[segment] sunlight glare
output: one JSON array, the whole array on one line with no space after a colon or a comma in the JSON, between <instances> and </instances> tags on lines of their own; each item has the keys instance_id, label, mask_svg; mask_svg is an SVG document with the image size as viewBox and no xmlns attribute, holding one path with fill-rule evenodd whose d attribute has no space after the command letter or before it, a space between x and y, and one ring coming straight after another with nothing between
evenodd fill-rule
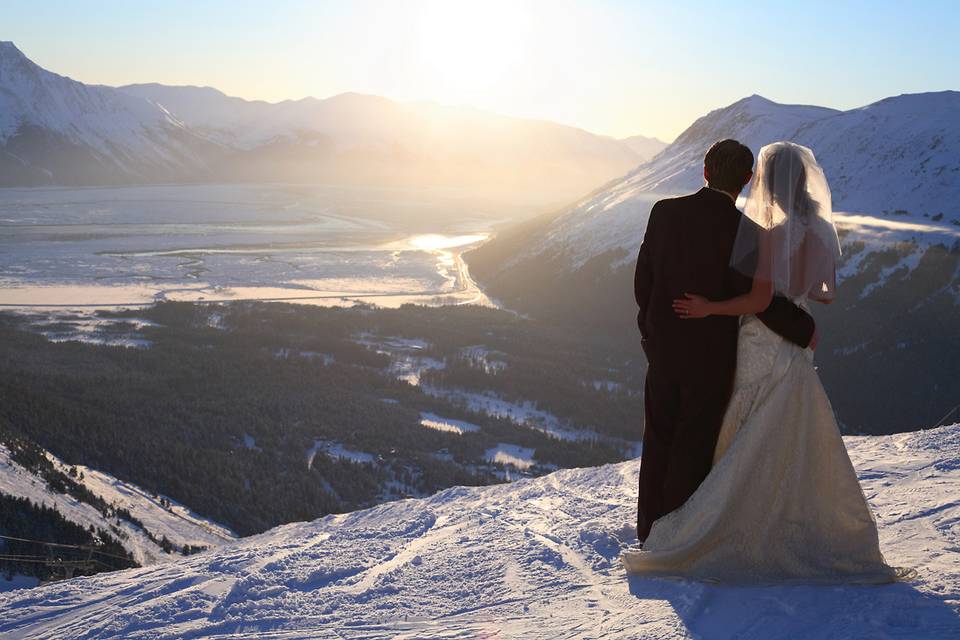
<instances>
[{"instance_id":1,"label":"sunlight glare","mask_svg":"<svg viewBox=\"0 0 960 640\"><path fill-rule=\"evenodd\" d=\"M522 3L497 0L478 2L463 0L429 0L423 3L418 24L418 67L425 74L421 81L425 86L442 87L441 92L449 100L462 103L475 102L478 97L488 97L490 92L509 92L510 70L522 59L534 36L529 8Z\"/></svg>"},{"instance_id":2,"label":"sunlight glare","mask_svg":"<svg viewBox=\"0 0 960 640\"><path fill-rule=\"evenodd\" d=\"M429 251L446 249L468 245L485 240L489 234L479 234L455 236L451 236L436 234L425 234L413 237L409 240L409 244L416 249Z\"/></svg>"}]
</instances>

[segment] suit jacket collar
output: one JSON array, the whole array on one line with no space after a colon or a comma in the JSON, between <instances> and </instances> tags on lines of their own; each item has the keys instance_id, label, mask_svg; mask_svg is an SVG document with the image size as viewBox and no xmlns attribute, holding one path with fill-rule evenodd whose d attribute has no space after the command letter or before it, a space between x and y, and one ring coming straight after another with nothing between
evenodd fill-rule
<instances>
[{"instance_id":1,"label":"suit jacket collar","mask_svg":"<svg viewBox=\"0 0 960 640\"><path fill-rule=\"evenodd\" d=\"M708 199L712 202L725 203L726 205L736 209L736 203L726 193L704 186L695 194L695 195L701 198Z\"/></svg>"}]
</instances>

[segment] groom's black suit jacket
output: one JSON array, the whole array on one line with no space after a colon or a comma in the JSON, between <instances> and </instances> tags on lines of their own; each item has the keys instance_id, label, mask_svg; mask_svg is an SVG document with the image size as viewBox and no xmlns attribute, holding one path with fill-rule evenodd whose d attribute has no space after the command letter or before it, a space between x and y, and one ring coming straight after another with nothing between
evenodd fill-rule
<instances>
[{"instance_id":1,"label":"groom's black suit jacket","mask_svg":"<svg viewBox=\"0 0 960 640\"><path fill-rule=\"evenodd\" d=\"M646 413L638 517L638 536L643 540L654 520L682 505L708 474L723 417L731 393L736 366L739 318L732 316L711 316L699 319L682 319L674 313L671 302L687 293L698 294L712 300L725 300L750 291L753 280L728 266L741 219L750 224L727 194L705 187L691 195L658 201L653 207L639 254L635 278L635 296L639 307L638 322L649 364L646 385ZM815 330L811 316L784 297L775 297L768 308L757 317L772 330L798 346L807 347Z\"/></svg>"}]
</instances>

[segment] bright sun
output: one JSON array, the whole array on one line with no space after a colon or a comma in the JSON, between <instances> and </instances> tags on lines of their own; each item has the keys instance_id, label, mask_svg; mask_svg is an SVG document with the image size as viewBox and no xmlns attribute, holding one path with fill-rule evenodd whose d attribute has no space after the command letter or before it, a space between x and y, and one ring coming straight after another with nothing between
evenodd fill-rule
<instances>
[{"instance_id":1,"label":"bright sun","mask_svg":"<svg viewBox=\"0 0 960 640\"><path fill-rule=\"evenodd\" d=\"M417 49L418 56L417 67L424 75L421 84L440 88L446 99L461 102L474 102L477 98L490 97L490 93L501 93L509 90L511 70L523 59L533 33L530 11L523 3L498 0L488 0L484 2L465 2L454 0L429 0L422 5L418 27Z\"/></svg>"}]
</instances>

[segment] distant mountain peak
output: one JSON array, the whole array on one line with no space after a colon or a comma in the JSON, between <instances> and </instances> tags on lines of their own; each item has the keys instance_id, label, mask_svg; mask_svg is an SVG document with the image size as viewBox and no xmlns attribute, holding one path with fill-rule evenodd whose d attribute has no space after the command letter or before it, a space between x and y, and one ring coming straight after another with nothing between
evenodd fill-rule
<instances>
[{"instance_id":1,"label":"distant mountain peak","mask_svg":"<svg viewBox=\"0 0 960 640\"><path fill-rule=\"evenodd\" d=\"M18 56L22 58L27 58L12 41L0 41L0 55L14 55Z\"/></svg>"},{"instance_id":2,"label":"distant mountain peak","mask_svg":"<svg viewBox=\"0 0 960 640\"><path fill-rule=\"evenodd\" d=\"M36 70L41 70L41 68L30 60L12 41L0 41L0 69L8 69L12 66L15 68L25 69L32 68ZM0 75L0 82L5 79Z\"/></svg>"},{"instance_id":3,"label":"distant mountain peak","mask_svg":"<svg viewBox=\"0 0 960 640\"><path fill-rule=\"evenodd\" d=\"M647 136L640 134L636 134L624 138L620 138L621 141L648 141L660 143L665 145L669 144L654 136Z\"/></svg>"},{"instance_id":4,"label":"distant mountain peak","mask_svg":"<svg viewBox=\"0 0 960 640\"><path fill-rule=\"evenodd\" d=\"M203 94L220 97L229 97L220 90L210 86L188 85L167 85L154 82L149 83L138 83L117 87L120 91L141 89L156 90L176 90L191 91Z\"/></svg>"},{"instance_id":5,"label":"distant mountain peak","mask_svg":"<svg viewBox=\"0 0 960 640\"><path fill-rule=\"evenodd\" d=\"M333 95L327 99L332 100L375 100L387 102L393 102L388 98L382 96L354 91L348 91Z\"/></svg>"},{"instance_id":6,"label":"distant mountain peak","mask_svg":"<svg viewBox=\"0 0 960 640\"><path fill-rule=\"evenodd\" d=\"M752 94L737 101L724 108L718 109L711 113L744 110L759 115L763 115L793 111L805 111L826 114L833 112L840 113L837 109L806 104L780 103L758 94Z\"/></svg>"},{"instance_id":7,"label":"distant mountain peak","mask_svg":"<svg viewBox=\"0 0 960 640\"><path fill-rule=\"evenodd\" d=\"M637 156L639 162L647 162L669 145L667 143L655 137L650 137L642 135L635 135L620 139L620 141L628 146Z\"/></svg>"},{"instance_id":8,"label":"distant mountain peak","mask_svg":"<svg viewBox=\"0 0 960 640\"><path fill-rule=\"evenodd\" d=\"M739 100L735 104L780 104L759 94L754 93Z\"/></svg>"}]
</instances>

